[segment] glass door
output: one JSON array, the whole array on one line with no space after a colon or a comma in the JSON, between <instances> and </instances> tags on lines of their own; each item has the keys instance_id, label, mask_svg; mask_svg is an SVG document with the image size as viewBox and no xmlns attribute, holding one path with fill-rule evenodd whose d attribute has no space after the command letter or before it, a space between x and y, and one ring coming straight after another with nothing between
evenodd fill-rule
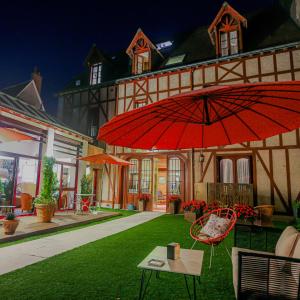
<instances>
[{"instance_id":1,"label":"glass door","mask_svg":"<svg viewBox=\"0 0 300 300\"><path fill-rule=\"evenodd\" d=\"M58 209L73 209L75 204L75 183L76 171L76 167L71 165L61 164L58 163L54 165L54 172L56 173L59 187L59 192Z\"/></svg>"},{"instance_id":2,"label":"glass door","mask_svg":"<svg viewBox=\"0 0 300 300\"><path fill-rule=\"evenodd\" d=\"M16 161L15 158L6 156L0 156L0 206L6 206L13 205L14 193L15 168ZM3 211L3 208L0 208L1 211Z\"/></svg>"}]
</instances>

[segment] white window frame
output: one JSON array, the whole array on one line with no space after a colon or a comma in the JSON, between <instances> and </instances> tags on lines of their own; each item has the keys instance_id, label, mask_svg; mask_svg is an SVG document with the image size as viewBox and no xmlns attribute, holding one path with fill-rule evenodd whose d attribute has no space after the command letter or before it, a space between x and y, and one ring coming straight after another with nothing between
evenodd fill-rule
<instances>
[{"instance_id":1,"label":"white window frame","mask_svg":"<svg viewBox=\"0 0 300 300\"><path fill-rule=\"evenodd\" d=\"M90 75L90 85L94 85L99 84L101 83L102 71L102 63L96 63L98 64L94 64L91 66Z\"/></svg>"}]
</instances>

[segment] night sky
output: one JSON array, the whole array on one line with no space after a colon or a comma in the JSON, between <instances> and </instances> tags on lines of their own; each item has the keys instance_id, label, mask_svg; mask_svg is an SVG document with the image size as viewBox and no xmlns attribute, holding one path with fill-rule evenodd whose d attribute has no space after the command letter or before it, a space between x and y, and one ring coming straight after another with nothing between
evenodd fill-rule
<instances>
[{"instance_id":1,"label":"night sky","mask_svg":"<svg viewBox=\"0 0 300 300\"><path fill-rule=\"evenodd\" d=\"M1 1L0 33L1 38L0 57L0 88L30 79L31 73L34 66L38 66L43 77L42 97L48 112L56 114L57 100L55 96L72 78L83 70L83 62L92 44L96 43L98 47L107 53L113 53L126 48L129 44L138 27L142 28L149 38L155 41L167 39L175 33L187 30L196 26L209 24L213 19L224 1L210 0L179 1L180 5L175 5L176 1L135 1L119 1L92 1L87 0L83 1ZM274 2L270 0L232 0L228 3L242 13L260 8Z\"/></svg>"}]
</instances>

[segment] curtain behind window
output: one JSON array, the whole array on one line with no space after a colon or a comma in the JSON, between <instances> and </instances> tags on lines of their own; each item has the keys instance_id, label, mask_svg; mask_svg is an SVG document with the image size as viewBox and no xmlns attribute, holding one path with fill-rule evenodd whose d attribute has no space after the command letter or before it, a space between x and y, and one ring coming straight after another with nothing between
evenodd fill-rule
<instances>
[{"instance_id":1,"label":"curtain behind window","mask_svg":"<svg viewBox=\"0 0 300 300\"><path fill-rule=\"evenodd\" d=\"M245 184L250 184L250 159L248 158L241 158L237 160L237 177L238 183Z\"/></svg>"},{"instance_id":2,"label":"curtain behind window","mask_svg":"<svg viewBox=\"0 0 300 300\"><path fill-rule=\"evenodd\" d=\"M220 162L220 182L223 183L232 183L234 182L233 173L233 163L231 159L221 159Z\"/></svg>"}]
</instances>

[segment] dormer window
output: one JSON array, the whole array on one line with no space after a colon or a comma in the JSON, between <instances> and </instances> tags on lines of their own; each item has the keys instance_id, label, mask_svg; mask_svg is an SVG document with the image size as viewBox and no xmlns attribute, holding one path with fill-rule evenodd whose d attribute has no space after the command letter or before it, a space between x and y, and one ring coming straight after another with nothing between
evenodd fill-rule
<instances>
[{"instance_id":1,"label":"dormer window","mask_svg":"<svg viewBox=\"0 0 300 300\"><path fill-rule=\"evenodd\" d=\"M208 30L212 43L215 45L216 51L216 56L225 56L237 54L243 50L242 35L242 27L247 27L247 20L236 11L226 2L224 2L223 6L210 26Z\"/></svg>"},{"instance_id":2,"label":"dormer window","mask_svg":"<svg viewBox=\"0 0 300 300\"><path fill-rule=\"evenodd\" d=\"M132 74L141 74L144 72L151 71L153 57L157 56L161 56L163 58L162 54L158 50L156 47L148 38L142 31L143 30L139 29L138 30L126 52L131 59L132 65Z\"/></svg>"},{"instance_id":3,"label":"dormer window","mask_svg":"<svg viewBox=\"0 0 300 300\"><path fill-rule=\"evenodd\" d=\"M98 64L94 64L91 66L90 77L90 85L94 85L102 83L101 82L102 67L102 63L96 63Z\"/></svg>"}]
</instances>

